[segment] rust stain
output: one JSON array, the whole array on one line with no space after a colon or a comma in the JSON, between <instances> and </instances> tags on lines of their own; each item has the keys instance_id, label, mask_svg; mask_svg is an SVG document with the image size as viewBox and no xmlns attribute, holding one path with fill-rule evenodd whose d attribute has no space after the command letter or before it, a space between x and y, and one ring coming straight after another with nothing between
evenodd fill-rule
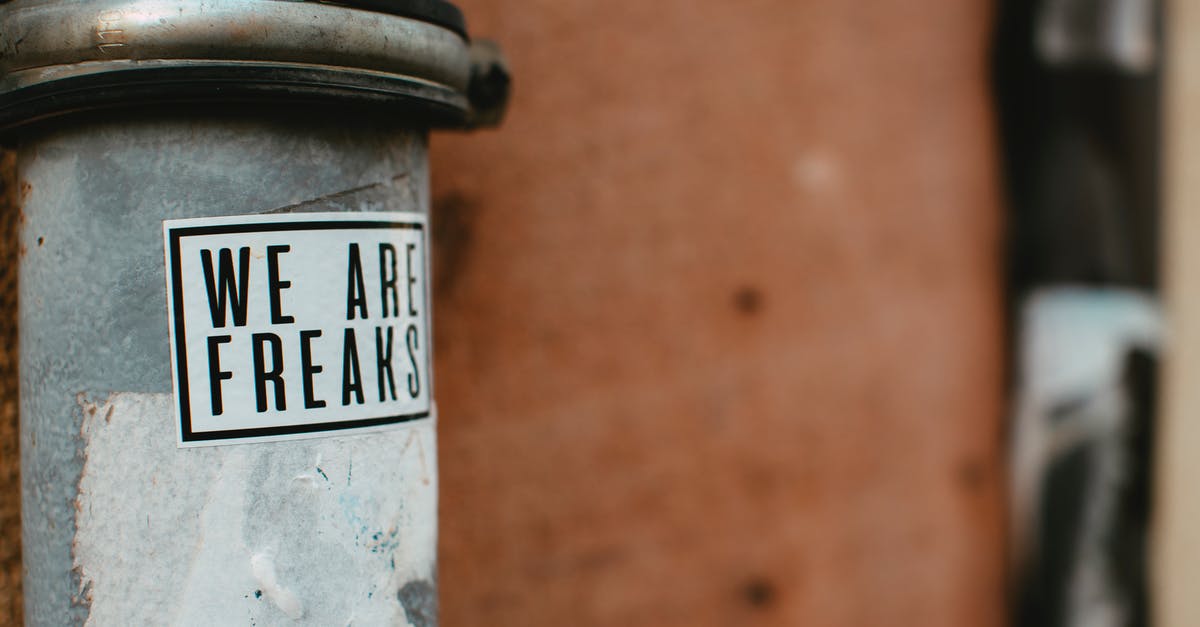
<instances>
[{"instance_id":1,"label":"rust stain","mask_svg":"<svg viewBox=\"0 0 1200 627\"><path fill-rule=\"evenodd\" d=\"M433 267L434 276L433 285L435 294L447 294L453 291L459 279L467 270L473 244L475 227L481 207L474 198L459 190L452 190L433 198L431 214L434 262Z\"/></svg>"},{"instance_id":2,"label":"rust stain","mask_svg":"<svg viewBox=\"0 0 1200 627\"><path fill-rule=\"evenodd\" d=\"M743 589L743 596L747 604L756 609L765 610L775 603L777 593L774 583L768 579L760 578L754 578L747 582Z\"/></svg>"},{"instance_id":3,"label":"rust stain","mask_svg":"<svg viewBox=\"0 0 1200 627\"><path fill-rule=\"evenodd\" d=\"M733 295L733 303L736 310L740 313L746 316L753 316L759 313L763 306L764 296L761 290L753 286L744 286L737 289Z\"/></svg>"},{"instance_id":4,"label":"rust stain","mask_svg":"<svg viewBox=\"0 0 1200 627\"><path fill-rule=\"evenodd\" d=\"M7 487L0 491L0 624L23 624L21 577L19 439L17 400L18 362L16 314L17 310L17 264L19 223L24 220L19 208L32 190L28 183L17 185L14 152L0 150L0 484Z\"/></svg>"},{"instance_id":5,"label":"rust stain","mask_svg":"<svg viewBox=\"0 0 1200 627\"><path fill-rule=\"evenodd\" d=\"M82 514L84 496L83 479L86 474L88 461L86 447L89 437L88 429L100 412L104 409L103 418L106 423L110 423L114 411L113 398L111 394L99 402L94 401L87 392L76 392L76 401L83 418L79 420L81 440L85 443L84 450L79 453L83 456L84 468L75 489L75 497L73 503L76 520ZM72 576L76 588L81 592L72 598L72 605L90 608L93 600L92 581L85 578L81 567L77 565L72 570ZM76 563L77 539L73 538L71 549L72 560Z\"/></svg>"}]
</instances>

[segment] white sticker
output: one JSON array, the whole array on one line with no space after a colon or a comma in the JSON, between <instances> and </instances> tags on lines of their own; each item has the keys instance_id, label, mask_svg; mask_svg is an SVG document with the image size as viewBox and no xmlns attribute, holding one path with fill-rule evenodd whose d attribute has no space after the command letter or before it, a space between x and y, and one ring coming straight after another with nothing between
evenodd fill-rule
<instances>
[{"instance_id":1,"label":"white sticker","mask_svg":"<svg viewBox=\"0 0 1200 627\"><path fill-rule=\"evenodd\" d=\"M430 417L431 383L426 215L390 211L386 213L312 213L164 220L169 318L179 445L185 447L335 435L382 429Z\"/></svg>"}]
</instances>

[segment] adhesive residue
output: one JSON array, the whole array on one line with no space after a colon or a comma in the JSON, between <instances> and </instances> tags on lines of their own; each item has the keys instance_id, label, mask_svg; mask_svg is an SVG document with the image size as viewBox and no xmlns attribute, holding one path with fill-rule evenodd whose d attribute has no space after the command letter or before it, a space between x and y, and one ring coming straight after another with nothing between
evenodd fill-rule
<instances>
[{"instance_id":1,"label":"adhesive residue","mask_svg":"<svg viewBox=\"0 0 1200 627\"><path fill-rule=\"evenodd\" d=\"M409 581L433 579L436 543L436 488L434 424L427 421L402 430L354 437L181 450L176 448L171 395L120 393L98 403L81 398L86 459L79 488L74 561L92 608L87 624L413 625L399 597Z\"/></svg>"}]
</instances>

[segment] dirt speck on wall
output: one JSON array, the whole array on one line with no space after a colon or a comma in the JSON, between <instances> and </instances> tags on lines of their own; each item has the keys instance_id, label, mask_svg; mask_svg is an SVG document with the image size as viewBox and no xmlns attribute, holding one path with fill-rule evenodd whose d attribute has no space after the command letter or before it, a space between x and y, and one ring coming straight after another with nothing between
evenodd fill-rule
<instances>
[{"instance_id":1,"label":"dirt speck on wall","mask_svg":"<svg viewBox=\"0 0 1200 627\"><path fill-rule=\"evenodd\" d=\"M18 252L17 233L19 215L16 206L17 189L12 152L2 152L0 156L0 487L0 593L0 625L22 625L20 519L18 393L16 312Z\"/></svg>"},{"instance_id":2,"label":"dirt speck on wall","mask_svg":"<svg viewBox=\"0 0 1200 627\"><path fill-rule=\"evenodd\" d=\"M442 473L440 587L443 627L823 625L1004 625L1001 462L1002 343L998 199L985 58L991 3L935 0L915 9L907 0L751 0L740 2L680 0L460 0L475 34L501 40L512 60L514 100L501 130L432 138L434 189L437 384Z\"/></svg>"}]
</instances>

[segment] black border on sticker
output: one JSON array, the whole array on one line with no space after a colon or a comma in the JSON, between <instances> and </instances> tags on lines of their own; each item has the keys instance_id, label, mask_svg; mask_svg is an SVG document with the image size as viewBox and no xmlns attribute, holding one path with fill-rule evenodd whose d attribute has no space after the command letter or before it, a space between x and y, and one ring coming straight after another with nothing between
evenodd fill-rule
<instances>
[{"instance_id":1,"label":"black border on sticker","mask_svg":"<svg viewBox=\"0 0 1200 627\"><path fill-rule=\"evenodd\" d=\"M431 381L427 381L427 409L416 413L376 418L309 424L199 432L192 432L187 362L180 241L183 237L246 233L322 230L391 229L415 230L420 232L426 261L428 253L425 226L422 222L324 220L307 222L273 222L184 227L168 227L168 241L171 266L171 293L174 328L176 363L175 381L181 428L181 441L187 443L219 441L355 430L411 422L429 417L432 391ZM422 291L422 298L426 309L425 334L426 378L432 378L429 338L430 318L427 283ZM430 274L429 267L424 267L426 283Z\"/></svg>"}]
</instances>

